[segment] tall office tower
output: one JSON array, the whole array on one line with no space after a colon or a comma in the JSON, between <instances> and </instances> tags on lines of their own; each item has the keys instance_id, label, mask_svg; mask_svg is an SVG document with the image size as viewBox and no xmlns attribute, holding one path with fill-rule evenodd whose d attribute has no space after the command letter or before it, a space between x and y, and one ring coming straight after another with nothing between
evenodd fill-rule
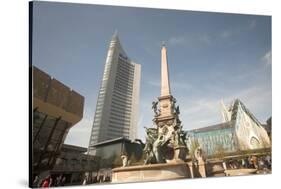
<instances>
[{"instance_id":1,"label":"tall office tower","mask_svg":"<svg viewBox=\"0 0 281 189\"><path fill-rule=\"evenodd\" d=\"M99 92L91 135L88 149L90 154L95 154L95 149L93 145L108 140L123 137L130 139L135 139L137 134L138 109L139 105L139 93L140 83L141 65L135 63L128 58L120 43L117 33L115 32L110 43L107 55L101 86Z\"/></svg>"}]
</instances>

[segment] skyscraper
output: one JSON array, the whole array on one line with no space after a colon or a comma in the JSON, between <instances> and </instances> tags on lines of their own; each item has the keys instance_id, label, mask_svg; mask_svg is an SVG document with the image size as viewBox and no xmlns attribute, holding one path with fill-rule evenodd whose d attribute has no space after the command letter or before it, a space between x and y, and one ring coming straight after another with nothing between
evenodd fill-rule
<instances>
[{"instance_id":1,"label":"skyscraper","mask_svg":"<svg viewBox=\"0 0 281 189\"><path fill-rule=\"evenodd\" d=\"M129 59L122 47L116 32L115 32L110 43L107 55L101 86L99 92L91 135L89 143L89 153L95 154L93 146L95 144L103 141L120 137L124 137L130 139L136 139L137 128L139 100L140 77L141 69L141 65L135 63Z\"/></svg>"}]
</instances>

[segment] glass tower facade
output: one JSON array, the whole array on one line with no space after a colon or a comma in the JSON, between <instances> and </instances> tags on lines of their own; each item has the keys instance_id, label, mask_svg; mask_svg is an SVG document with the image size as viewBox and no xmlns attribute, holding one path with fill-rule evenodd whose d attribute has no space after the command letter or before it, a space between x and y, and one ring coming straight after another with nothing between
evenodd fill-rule
<instances>
[{"instance_id":1,"label":"glass tower facade","mask_svg":"<svg viewBox=\"0 0 281 189\"><path fill-rule=\"evenodd\" d=\"M137 131L138 107L139 96L140 80L141 66L130 60L123 49L116 33L115 32L110 43L105 64L105 66L101 86L99 91L95 114L89 144L89 153L95 154L95 150L93 146L98 143L104 141L120 137L124 137L130 139L135 139Z\"/></svg>"}]
</instances>

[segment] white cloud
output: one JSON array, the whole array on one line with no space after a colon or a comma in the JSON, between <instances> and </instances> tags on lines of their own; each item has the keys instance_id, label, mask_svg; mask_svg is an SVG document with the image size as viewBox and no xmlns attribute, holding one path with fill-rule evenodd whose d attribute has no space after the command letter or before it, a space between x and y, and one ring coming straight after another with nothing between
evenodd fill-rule
<instances>
[{"instance_id":1,"label":"white cloud","mask_svg":"<svg viewBox=\"0 0 281 189\"><path fill-rule=\"evenodd\" d=\"M231 37L233 34L233 32L229 30L224 30L226 31L221 32L220 37L224 39Z\"/></svg>"},{"instance_id":2,"label":"white cloud","mask_svg":"<svg viewBox=\"0 0 281 189\"><path fill-rule=\"evenodd\" d=\"M249 25L245 25L240 27L233 28L229 28L224 30L220 33L219 32L219 37L223 39L227 39L240 34L240 33L254 29L256 26L257 25L256 20L251 20L249 23Z\"/></svg>"},{"instance_id":3,"label":"white cloud","mask_svg":"<svg viewBox=\"0 0 281 189\"><path fill-rule=\"evenodd\" d=\"M181 82L173 80L170 80L170 84L171 90L174 89L189 90L193 87L192 86L190 83L186 82ZM160 92L161 84L160 80L148 80L147 83L148 84L151 86L156 87L159 89Z\"/></svg>"},{"instance_id":4,"label":"white cloud","mask_svg":"<svg viewBox=\"0 0 281 189\"><path fill-rule=\"evenodd\" d=\"M188 99L185 101L183 101L184 97L182 95L179 103L181 111L180 118L184 125L184 129L188 130L197 128L204 127L216 124L221 123L222 119L220 109L220 101L222 98L227 105L228 105L238 97L248 108L261 122L265 121L267 117L260 117L260 113L266 109L270 110L271 106L271 90L266 90L262 87L257 87L255 86L250 88L242 90L238 92L228 91L229 95L224 96L215 98L211 97L197 97L192 99ZM267 112L269 116L272 112Z\"/></svg>"},{"instance_id":5,"label":"white cloud","mask_svg":"<svg viewBox=\"0 0 281 189\"><path fill-rule=\"evenodd\" d=\"M89 115L91 114L86 114L82 119L82 120L72 127L69 132L65 141L65 143L69 144L74 145L82 146L87 148L88 146L89 141L92 127L93 121L93 116Z\"/></svg>"},{"instance_id":6,"label":"white cloud","mask_svg":"<svg viewBox=\"0 0 281 189\"><path fill-rule=\"evenodd\" d=\"M198 35L198 37L199 41L200 41L205 44L211 44L211 39L209 35L205 34L200 34L202 35Z\"/></svg>"},{"instance_id":7,"label":"white cloud","mask_svg":"<svg viewBox=\"0 0 281 189\"><path fill-rule=\"evenodd\" d=\"M251 29L255 28L257 23L256 24L256 20L252 20L249 25L249 29Z\"/></svg>"},{"instance_id":8,"label":"white cloud","mask_svg":"<svg viewBox=\"0 0 281 189\"><path fill-rule=\"evenodd\" d=\"M172 82L171 85L172 83L172 88L176 89L179 90L177 89L189 90L193 87L192 86L190 83L186 82L182 83L184 82Z\"/></svg>"},{"instance_id":9,"label":"white cloud","mask_svg":"<svg viewBox=\"0 0 281 189\"><path fill-rule=\"evenodd\" d=\"M148 80L147 83L152 86L154 87L160 87L161 86L161 82L158 80ZM159 88L159 89L160 89L161 88Z\"/></svg>"},{"instance_id":10,"label":"white cloud","mask_svg":"<svg viewBox=\"0 0 281 189\"><path fill-rule=\"evenodd\" d=\"M267 66L271 65L272 61L272 54L271 50L267 52L266 52L262 58L262 61L264 61L266 65Z\"/></svg>"},{"instance_id":11,"label":"white cloud","mask_svg":"<svg viewBox=\"0 0 281 189\"><path fill-rule=\"evenodd\" d=\"M184 127L184 130L189 130L197 128L204 127L216 124L221 123L222 119L220 109L220 100L223 99L227 106L235 99L239 98L248 108L261 122L265 121L266 117L259 117L259 113L264 111L266 109L270 109L271 105L271 90L266 90L261 86L253 86L253 87L239 91L227 91L227 95L217 97L213 97L206 95L196 97L192 96L187 97L186 93L173 93L174 97L177 98L177 103L180 107L180 118ZM151 108L151 103L153 99L153 95L152 98L148 97L142 98L140 104L140 112L138 124L138 130L137 134L139 139L145 140L145 131L144 126L149 127L153 127L153 111ZM82 129L82 122L81 125L81 131L73 132L73 134L77 135L75 138L75 142L79 142L82 144L83 140L81 136L87 138L86 142L88 142L90 135L89 133L87 137L85 133L90 132L90 126L88 131L86 128ZM160 85L160 82L151 82L152 85ZM92 122L93 121L89 121L89 123L84 124L91 126ZM178 83L176 89L182 84ZM190 85L184 86L181 87L187 87ZM272 114L269 111L268 114Z\"/></svg>"},{"instance_id":12,"label":"white cloud","mask_svg":"<svg viewBox=\"0 0 281 189\"><path fill-rule=\"evenodd\" d=\"M211 43L211 37L206 33L198 33L196 34L187 33L177 36L173 36L168 39L168 45L172 46L176 46L180 45L189 46L194 48L196 44L197 45L210 45Z\"/></svg>"},{"instance_id":13,"label":"white cloud","mask_svg":"<svg viewBox=\"0 0 281 189\"><path fill-rule=\"evenodd\" d=\"M169 44L173 46L185 44L187 41L187 37L185 36L179 36L175 37L171 37L168 41L168 45Z\"/></svg>"}]
</instances>

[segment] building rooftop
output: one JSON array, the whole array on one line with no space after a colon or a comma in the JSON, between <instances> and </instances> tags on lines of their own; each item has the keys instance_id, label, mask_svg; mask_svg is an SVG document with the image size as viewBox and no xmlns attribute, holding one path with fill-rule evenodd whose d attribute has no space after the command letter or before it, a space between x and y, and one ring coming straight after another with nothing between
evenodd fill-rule
<instances>
[{"instance_id":1,"label":"building rooftop","mask_svg":"<svg viewBox=\"0 0 281 189\"><path fill-rule=\"evenodd\" d=\"M87 148L79 146L71 145L67 144L63 144L62 149L62 150L73 151L79 152L82 153L87 152Z\"/></svg>"},{"instance_id":2,"label":"building rooftop","mask_svg":"<svg viewBox=\"0 0 281 189\"><path fill-rule=\"evenodd\" d=\"M209 126L196 129L190 130L192 132L203 132L217 130L226 128L230 128L234 127L234 121L228 121L230 122L226 122L214 125Z\"/></svg>"},{"instance_id":3,"label":"building rooftop","mask_svg":"<svg viewBox=\"0 0 281 189\"><path fill-rule=\"evenodd\" d=\"M33 85L33 109L37 109L38 111L49 115L55 117L61 117L61 119L67 121L73 125L80 121L83 117L84 103L84 97L72 89L49 75L43 71L32 65Z\"/></svg>"},{"instance_id":4,"label":"building rooftop","mask_svg":"<svg viewBox=\"0 0 281 189\"><path fill-rule=\"evenodd\" d=\"M91 146L94 147L95 147L109 144L118 142L123 141L127 142L131 142L132 141L127 138L123 137L119 137L117 138L116 138L100 142L93 145Z\"/></svg>"},{"instance_id":5,"label":"building rooftop","mask_svg":"<svg viewBox=\"0 0 281 189\"><path fill-rule=\"evenodd\" d=\"M242 101L238 99L237 98L234 102L233 106L231 107L232 111L233 112L231 116L231 120L236 120L238 110L239 104L243 110L257 125L261 126L261 124L257 119L242 102Z\"/></svg>"}]
</instances>

